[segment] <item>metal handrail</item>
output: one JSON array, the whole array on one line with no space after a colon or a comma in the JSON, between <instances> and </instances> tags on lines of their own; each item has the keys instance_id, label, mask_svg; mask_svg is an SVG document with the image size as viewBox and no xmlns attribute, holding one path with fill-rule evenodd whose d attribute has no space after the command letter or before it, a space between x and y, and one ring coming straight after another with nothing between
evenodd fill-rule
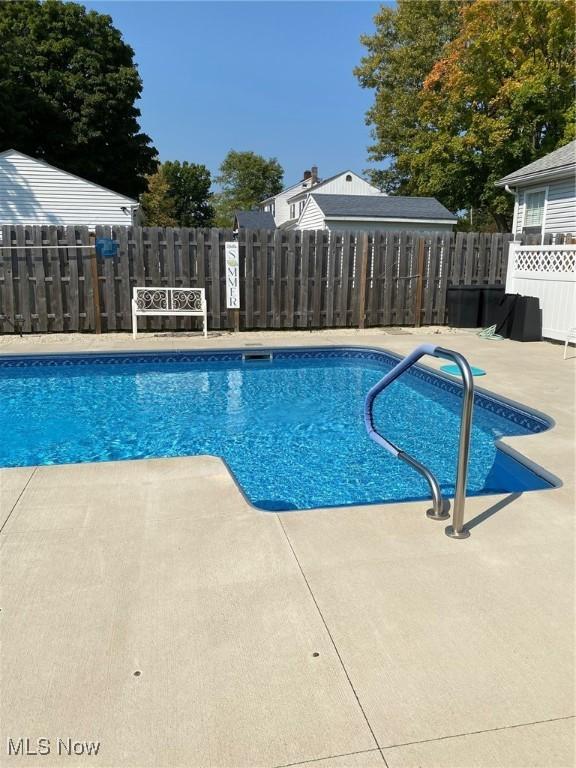
<instances>
[{"instance_id":1,"label":"metal handrail","mask_svg":"<svg viewBox=\"0 0 576 768\"><path fill-rule=\"evenodd\" d=\"M460 370L464 386L464 392L461 415L460 435L452 525L448 526L445 530L448 536L459 539L467 538L470 534L464 523L464 514L474 391L473 376L468 362L460 353L430 344L422 344L403 359L370 390L366 397L364 411L364 421L369 437L387 450L393 455L411 466L426 478L430 487L433 501L433 508L427 511L427 516L436 520L446 519L449 515L442 497L440 486L436 478L429 469L378 433L373 422L373 405L376 398L383 390L422 357L428 355L454 361Z\"/></svg>"}]
</instances>

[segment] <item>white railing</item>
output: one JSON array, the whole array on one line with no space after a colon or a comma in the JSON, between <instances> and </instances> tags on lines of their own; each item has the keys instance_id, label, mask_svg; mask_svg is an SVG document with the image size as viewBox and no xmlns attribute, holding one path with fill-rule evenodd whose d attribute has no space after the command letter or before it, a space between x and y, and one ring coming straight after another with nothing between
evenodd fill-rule
<instances>
[{"instance_id":1,"label":"white railing","mask_svg":"<svg viewBox=\"0 0 576 768\"><path fill-rule=\"evenodd\" d=\"M142 316L198 316L203 317L203 335L207 337L207 308L204 288L141 287L135 287L133 291L132 306L132 318L133 338L137 338L137 317Z\"/></svg>"},{"instance_id":2,"label":"white railing","mask_svg":"<svg viewBox=\"0 0 576 768\"><path fill-rule=\"evenodd\" d=\"M565 341L568 330L576 325L576 245L534 245L528 246L513 242L510 245L507 272L506 293L517 293L538 298L542 312L542 333L544 338L550 338Z\"/></svg>"}]
</instances>

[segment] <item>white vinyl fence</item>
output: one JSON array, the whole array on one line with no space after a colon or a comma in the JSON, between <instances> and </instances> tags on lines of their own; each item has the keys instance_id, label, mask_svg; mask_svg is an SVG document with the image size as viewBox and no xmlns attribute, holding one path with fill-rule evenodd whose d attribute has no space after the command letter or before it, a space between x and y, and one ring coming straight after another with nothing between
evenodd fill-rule
<instances>
[{"instance_id":1,"label":"white vinyl fence","mask_svg":"<svg viewBox=\"0 0 576 768\"><path fill-rule=\"evenodd\" d=\"M514 242L510 243L506 283L506 292L539 298L542 312L542 337L564 341L569 329L576 326L576 245L523 245Z\"/></svg>"}]
</instances>

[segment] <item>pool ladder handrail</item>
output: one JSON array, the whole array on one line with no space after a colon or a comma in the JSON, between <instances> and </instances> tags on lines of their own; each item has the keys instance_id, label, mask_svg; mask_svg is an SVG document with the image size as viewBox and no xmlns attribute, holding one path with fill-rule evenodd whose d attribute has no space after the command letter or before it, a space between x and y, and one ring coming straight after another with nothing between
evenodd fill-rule
<instances>
[{"instance_id":1,"label":"pool ladder handrail","mask_svg":"<svg viewBox=\"0 0 576 768\"><path fill-rule=\"evenodd\" d=\"M427 516L432 519L441 520L449 517L438 481L429 469L381 435L375 428L373 417L373 407L376 397L390 384L425 355L451 360L456 363L462 376L464 391L461 416L459 445L455 492L452 524L445 529L446 534L452 538L461 539L467 538L470 534L464 523L464 509L465 505L474 391L473 375L466 359L459 353L433 344L424 344L419 346L403 359L368 392L364 408L364 421L369 437L387 450L393 455L411 466L424 476L430 486L433 502L433 508L427 511Z\"/></svg>"}]
</instances>

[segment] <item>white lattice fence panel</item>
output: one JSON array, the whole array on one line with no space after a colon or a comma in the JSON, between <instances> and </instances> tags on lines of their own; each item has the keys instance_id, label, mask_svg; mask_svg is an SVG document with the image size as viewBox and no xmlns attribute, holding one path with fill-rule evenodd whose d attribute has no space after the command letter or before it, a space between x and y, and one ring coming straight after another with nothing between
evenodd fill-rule
<instances>
[{"instance_id":1,"label":"white lattice fence panel","mask_svg":"<svg viewBox=\"0 0 576 768\"><path fill-rule=\"evenodd\" d=\"M542 331L545 338L564 340L568 330L576 325L576 245L522 246L516 243L511 243L510 248L505 292L538 297L542 314Z\"/></svg>"},{"instance_id":2,"label":"white lattice fence panel","mask_svg":"<svg viewBox=\"0 0 576 768\"><path fill-rule=\"evenodd\" d=\"M566 245L562 246L529 246L515 247L514 257L511 261L511 267L514 273L540 273L546 275L551 273L568 275L574 273L576 269L576 246Z\"/></svg>"}]
</instances>

